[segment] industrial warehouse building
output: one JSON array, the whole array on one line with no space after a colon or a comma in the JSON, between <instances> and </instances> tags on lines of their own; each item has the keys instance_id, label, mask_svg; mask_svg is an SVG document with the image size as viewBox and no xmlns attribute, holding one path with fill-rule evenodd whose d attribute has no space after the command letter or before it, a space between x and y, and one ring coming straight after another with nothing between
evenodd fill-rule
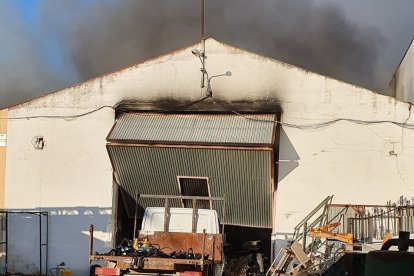
<instances>
[{"instance_id":1,"label":"industrial warehouse building","mask_svg":"<svg viewBox=\"0 0 414 276\"><path fill-rule=\"evenodd\" d=\"M207 39L205 45L207 60L204 68L211 78L205 80L205 88L200 88L200 61L191 51L203 47L199 44L69 87L57 92L0 111L0 183L3 209L8 211L49 212L47 217L37 213L9 213L7 220L7 271L28 273L53 267L64 261L75 275L89 275L88 250L89 224L95 225L95 250L107 252L123 237L131 238L136 193L226 196L225 214L217 203L201 203L200 207L215 208L223 218L228 239L243 240L263 239L268 247L292 234L294 226L325 197L332 194L337 203L378 204L404 196L411 197L414 189L414 171L410 168L414 157L414 119L411 115L411 103L414 93L414 46L409 48L391 83L397 98L390 97L221 43L213 39ZM156 201L141 203L141 207L161 204Z\"/></svg>"}]
</instances>

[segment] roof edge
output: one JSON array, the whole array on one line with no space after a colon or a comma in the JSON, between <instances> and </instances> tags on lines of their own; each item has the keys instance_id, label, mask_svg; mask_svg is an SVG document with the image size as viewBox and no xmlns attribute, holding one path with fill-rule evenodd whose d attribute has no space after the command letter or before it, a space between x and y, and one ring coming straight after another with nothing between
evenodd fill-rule
<instances>
[{"instance_id":1,"label":"roof edge","mask_svg":"<svg viewBox=\"0 0 414 276\"><path fill-rule=\"evenodd\" d=\"M395 97L389 96L367 88L362 86L337 79L336 78L321 74L311 70L279 60L271 57L261 55L255 52L248 50L222 42L212 38L207 39L212 40L227 47L232 48L239 51L248 53L255 56L265 59L270 61L279 63L289 67L297 69L304 72L316 75L321 76L328 79L333 80L362 89L369 91L369 92L383 96L389 97L395 99Z\"/></svg>"},{"instance_id":2,"label":"roof edge","mask_svg":"<svg viewBox=\"0 0 414 276\"><path fill-rule=\"evenodd\" d=\"M405 58L412 45L414 44L414 36L411 40L411 41L405 51L402 58L399 63L394 72L392 76L393 79L398 70ZM392 82L392 79L391 80Z\"/></svg>"},{"instance_id":3,"label":"roof edge","mask_svg":"<svg viewBox=\"0 0 414 276\"><path fill-rule=\"evenodd\" d=\"M25 105L42 98L47 97L61 93L65 90L79 86L96 80L105 77L136 67L153 61L173 54L195 46L200 44L202 42L197 42L199 43L194 43L187 46L184 46L171 51L166 52L160 55L149 58L139 62L133 63L129 65L124 66L109 72L99 75L83 81L81 81L54 91L44 94L44 95L27 100L20 103L5 107L5 109L12 110Z\"/></svg>"},{"instance_id":4,"label":"roof edge","mask_svg":"<svg viewBox=\"0 0 414 276\"><path fill-rule=\"evenodd\" d=\"M37 100L54 95L61 93L65 90L79 86L96 80L105 77L142 65L153 61L185 50L190 48L197 47L202 43L198 42L165 53L139 62L128 65L104 74L99 75L90 79L76 83L58 90L51 92L41 96L33 98L23 102L13 105L4 107L4 109L12 110L26 105ZM285 66L299 70L309 74L309 73L342 83L348 85L365 90L374 94L391 98L397 101L404 102L404 101L395 98L395 97L382 94L377 91L374 91L367 88L328 76L320 74L316 72L282 61L266 56L261 55L255 52L248 50L219 41L210 37L205 39L205 41L212 41L224 46L238 51L247 53L261 58L267 60L281 64ZM414 40L414 37L410 45L407 49L406 54Z\"/></svg>"}]
</instances>

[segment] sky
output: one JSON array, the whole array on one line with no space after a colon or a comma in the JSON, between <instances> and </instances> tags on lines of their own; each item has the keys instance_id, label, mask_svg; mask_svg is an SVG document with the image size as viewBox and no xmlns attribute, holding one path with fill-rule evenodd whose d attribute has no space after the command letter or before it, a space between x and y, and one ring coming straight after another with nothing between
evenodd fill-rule
<instances>
[{"instance_id":1,"label":"sky","mask_svg":"<svg viewBox=\"0 0 414 276\"><path fill-rule=\"evenodd\" d=\"M0 109L37 97L144 60L198 42L200 37L199 22L200 1L196 0L0 0ZM389 94L388 84L414 35L414 0L254 0L206 0L206 35L222 42L295 65L325 75L370 89L383 94Z\"/></svg>"}]
</instances>

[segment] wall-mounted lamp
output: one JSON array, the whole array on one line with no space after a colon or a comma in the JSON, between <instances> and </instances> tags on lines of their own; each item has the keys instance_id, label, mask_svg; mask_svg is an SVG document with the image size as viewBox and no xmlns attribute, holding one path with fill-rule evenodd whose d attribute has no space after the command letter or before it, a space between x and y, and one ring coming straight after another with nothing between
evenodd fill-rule
<instances>
[{"instance_id":1,"label":"wall-mounted lamp","mask_svg":"<svg viewBox=\"0 0 414 276\"><path fill-rule=\"evenodd\" d=\"M201 52L197 49L192 49L191 51L193 55L194 55L200 58L204 56L204 53Z\"/></svg>"},{"instance_id":2,"label":"wall-mounted lamp","mask_svg":"<svg viewBox=\"0 0 414 276\"><path fill-rule=\"evenodd\" d=\"M200 69L201 73L202 71L201 82L201 88L205 88L205 79L207 79L207 96L210 97L212 96L212 91L211 84L210 82L212 78L223 76L232 76L232 74L230 71L226 71L226 73L222 74L216 75L209 77L208 73L205 67L205 59L207 58L205 55L205 50L201 51L197 49L192 49L191 51L194 56L198 57L200 61L202 66Z\"/></svg>"},{"instance_id":3,"label":"wall-mounted lamp","mask_svg":"<svg viewBox=\"0 0 414 276\"><path fill-rule=\"evenodd\" d=\"M207 96L210 97L211 97L213 92L211 86L211 79L216 77L225 76L232 76L232 75L231 71L226 71L226 73L222 74L215 75L210 77L208 77Z\"/></svg>"},{"instance_id":4,"label":"wall-mounted lamp","mask_svg":"<svg viewBox=\"0 0 414 276\"><path fill-rule=\"evenodd\" d=\"M226 71L226 73L212 76L209 78L209 80L215 77L226 76L232 76L232 72L230 71Z\"/></svg>"}]
</instances>

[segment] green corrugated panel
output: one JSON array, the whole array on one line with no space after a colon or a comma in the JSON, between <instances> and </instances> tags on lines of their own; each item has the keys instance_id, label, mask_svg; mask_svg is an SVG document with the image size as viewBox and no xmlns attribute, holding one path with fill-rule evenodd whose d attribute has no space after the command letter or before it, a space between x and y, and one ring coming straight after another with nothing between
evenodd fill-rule
<instances>
[{"instance_id":1,"label":"green corrugated panel","mask_svg":"<svg viewBox=\"0 0 414 276\"><path fill-rule=\"evenodd\" d=\"M158 114L136 113L123 113L117 120L114 127L108 137L108 140L158 141L175 143L234 144L262 144L267 145L272 144L275 122L275 114L259 114L242 116L226 114L216 114L212 115L202 114Z\"/></svg>"},{"instance_id":2,"label":"green corrugated panel","mask_svg":"<svg viewBox=\"0 0 414 276\"><path fill-rule=\"evenodd\" d=\"M123 195L127 198L127 210L130 217L134 215L134 198L137 191L142 194L179 195L177 176L208 177L212 197L227 195L225 220L226 224L271 228L272 205L271 182L271 161L272 151L250 150L208 149L173 148L121 146L108 145L108 150L120 180L120 184L124 191ZM163 206L162 201L148 201L142 202L142 207L153 206ZM221 216L221 203L216 202L213 206ZM179 206L178 200L174 205Z\"/></svg>"}]
</instances>

